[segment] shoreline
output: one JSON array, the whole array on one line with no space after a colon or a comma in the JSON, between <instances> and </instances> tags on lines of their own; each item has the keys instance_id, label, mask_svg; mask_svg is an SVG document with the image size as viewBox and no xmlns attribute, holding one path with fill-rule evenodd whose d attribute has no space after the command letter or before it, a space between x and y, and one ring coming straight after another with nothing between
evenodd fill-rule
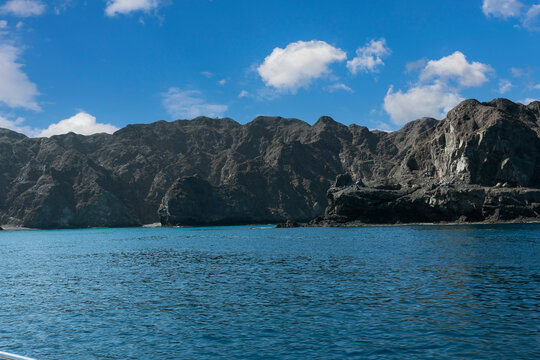
<instances>
[{"instance_id":1,"label":"shoreline","mask_svg":"<svg viewBox=\"0 0 540 360\"><path fill-rule=\"evenodd\" d=\"M376 223L372 224L365 223L349 222L341 224L337 223L336 224L314 225L305 225L299 227L386 227L409 226L450 226L473 225L500 225L523 224L540 224L540 219L536 220L519 220L499 221L493 222L489 221L471 222L434 222L428 223L422 222L400 223Z\"/></svg>"},{"instance_id":2,"label":"shoreline","mask_svg":"<svg viewBox=\"0 0 540 360\"><path fill-rule=\"evenodd\" d=\"M252 230L259 229L281 229L304 228L351 228L374 227L389 227L412 226L455 226L478 225L501 225L524 224L540 224L540 219L531 219L527 220L514 220L490 222L439 222L427 223L423 222L401 223L363 223L359 222L335 223L318 224L298 223L294 226L280 226L287 223L275 224L266 223L262 224L237 224L219 225L197 226L164 226L158 223L144 224L140 226L128 227L99 227L77 228L52 228L48 229L32 228L10 225L0 225L1 232L24 231L86 230L95 229L153 229L190 229L213 228L220 228L239 227Z\"/></svg>"}]
</instances>

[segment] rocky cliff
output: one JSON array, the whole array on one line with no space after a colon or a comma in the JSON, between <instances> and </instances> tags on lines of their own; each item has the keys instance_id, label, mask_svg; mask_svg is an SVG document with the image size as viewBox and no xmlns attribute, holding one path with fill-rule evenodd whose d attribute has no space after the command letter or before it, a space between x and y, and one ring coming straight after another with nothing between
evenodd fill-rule
<instances>
[{"instance_id":1,"label":"rocky cliff","mask_svg":"<svg viewBox=\"0 0 540 360\"><path fill-rule=\"evenodd\" d=\"M37 228L50 228L132 226L160 221L166 225L193 225L280 222L287 220L304 221L323 216L319 223L422 221L420 216L375 215L394 211L402 205L407 209L420 201L430 214L433 204L454 213L443 219L482 219L501 208L506 217L538 217L536 188L540 185L539 145L540 103L536 102L526 106L498 98L488 104L470 100L459 105L442 121L426 118L409 123L399 131L387 133L355 125L345 126L328 117L322 117L312 126L300 120L275 117L259 117L244 126L230 119L200 118L170 122L161 121L151 124L130 125L111 135L103 134L88 136L69 134L47 138L32 138L0 128L0 223ZM482 200L482 207L492 206L493 212L462 216L460 206L444 204L454 196L459 203L470 192ZM338 174L348 174L337 183L332 186ZM509 211L513 207L525 207L527 211ZM485 193L479 196L474 188Z\"/></svg>"},{"instance_id":2,"label":"rocky cliff","mask_svg":"<svg viewBox=\"0 0 540 360\"><path fill-rule=\"evenodd\" d=\"M365 185L362 177L352 173L341 176L340 181L330 188L328 194L329 203L324 217L317 219L316 224L371 223L449 222L487 222L540 220L540 102L534 102L527 106L502 99L496 99L487 103L470 100L465 101L449 112L446 118L417 137L416 143L408 149L402 159L389 172L389 178L382 184Z\"/></svg>"}]
</instances>

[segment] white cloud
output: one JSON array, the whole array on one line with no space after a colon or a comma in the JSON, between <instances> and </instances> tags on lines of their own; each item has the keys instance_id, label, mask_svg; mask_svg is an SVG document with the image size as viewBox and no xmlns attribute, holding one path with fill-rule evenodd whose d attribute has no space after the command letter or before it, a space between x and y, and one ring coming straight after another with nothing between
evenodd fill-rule
<instances>
[{"instance_id":1,"label":"white cloud","mask_svg":"<svg viewBox=\"0 0 540 360\"><path fill-rule=\"evenodd\" d=\"M335 92L341 90L346 91L352 93L354 92L350 87L342 83L336 83L327 87L328 91L331 92Z\"/></svg>"},{"instance_id":2,"label":"white cloud","mask_svg":"<svg viewBox=\"0 0 540 360\"><path fill-rule=\"evenodd\" d=\"M204 77L210 78L214 76L215 75L211 72L207 71L203 71L202 73L201 71L201 75L206 76Z\"/></svg>"},{"instance_id":3,"label":"white cloud","mask_svg":"<svg viewBox=\"0 0 540 360\"><path fill-rule=\"evenodd\" d=\"M67 119L62 120L59 122L51 125L37 134L37 137L49 137L55 135L65 134L72 132L83 135L89 135L99 133L107 133L111 134L119 129L111 124L98 123L95 117L85 112L80 112L75 115Z\"/></svg>"},{"instance_id":4,"label":"white cloud","mask_svg":"<svg viewBox=\"0 0 540 360\"><path fill-rule=\"evenodd\" d=\"M514 17L519 16L524 5L520 1L516 0L484 0L482 8L483 11L486 16L490 16L503 18Z\"/></svg>"},{"instance_id":5,"label":"white cloud","mask_svg":"<svg viewBox=\"0 0 540 360\"><path fill-rule=\"evenodd\" d=\"M184 91L177 88L170 88L168 92L163 95L163 105L171 116L175 118L194 118L198 116L216 117L220 117L227 111L228 107L225 105L206 103L201 97L202 94L198 91L194 90L186 90Z\"/></svg>"},{"instance_id":6,"label":"white cloud","mask_svg":"<svg viewBox=\"0 0 540 360\"><path fill-rule=\"evenodd\" d=\"M378 71L377 67L384 65L382 58L383 57L390 54L391 50L387 47L385 38L378 40L372 40L363 47L357 49L356 52L357 56L351 60L347 62L347 67L351 73L355 74L359 71L368 72L374 72Z\"/></svg>"},{"instance_id":7,"label":"white cloud","mask_svg":"<svg viewBox=\"0 0 540 360\"><path fill-rule=\"evenodd\" d=\"M239 93L238 97L240 98L247 97L249 95L248 91L244 90L243 90Z\"/></svg>"},{"instance_id":8,"label":"white cloud","mask_svg":"<svg viewBox=\"0 0 540 360\"><path fill-rule=\"evenodd\" d=\"M224 86L226 84L227 80L226 79L222 79L218 82L220 86L221 85Z\"/></svg>"},{"instance_id":9,"label":"white cloud","mask_svg":"<svg viewBox=\"0 0 540 360\"><path fill-rule=\"evenodd\" d=\"M525 71L522 69L513 67L512 69L511 67L511 72L513 76L517 78L518 77L523 77L525 75Z\"/></svg>"},{"instance_id":10,"label":"white cloud","mask_svg":"<svg viewBox=\"0 0 540 360\"><path fill-rule=\"evenodd\" d=\"M6 29L8 26L8 22L5 20L0 20L0 29Z\"/></svg>"},{"instance_id":11,"label":"white cloud","mask_svg":"<svg viewBox=\"0 0 540 360\"><path fill-rule=\"evenodd\" d=\"M499 81L499 88L498 92L501 94L503 94L509 91L513 86L513 85L510 81L502 79L502 80Z\"/></svg>"},{"instance_id":12,"label":"white cloud","mask_svg":"<svg viewBox=\"0 0 540 360\"><path fill-rule=\"evenodd\" d=\"M536 4L538 5L531 6L531 7L527 12L523 21L523 24L527 29L532 30L539 31L540 29L540 4Z\"/></svg>"},{"instance_id":13,"label":"white cloud","mask_svg":"<svg viewBox=\"0 0 540 360\"><path fill-rule=\"evenodd\" d=\"M540 99L534 98L525 98L527 99L523 99L518 101L516 101L525 105L527 105L535 101L540 101Z\"/></svg>"},{"instance_id":14,"label":"white cloud","mask_svg":"<svg viewBox=\"0 0 540 360\"><path fill-rule=\"evenodd\" d=\"M54 5L54 11L56 15L59 15L67 11L69 8L74 6L73 1L74 0L55 0Z\"/></svg>"},{"instance_id":15,"label":"white cloud","mask_svg":"<svg viewBox=\"0 0 540 360\"><path fill-rule=\"evenodd\" d=\"M107 16L111 17L115 16L119 14L127 14L138 11L149 12L158 8L159 4L159 0L109 0L106 7L105 12Z\"/></svg>"},{"instance_id":16,"label":"white cloud","mask_svg":"<svg viewBox=\"0 0 540 360\"><path fill-rule=\"evenodd\" d=\"M301 87L306 87L314 80L330 73L329 65L334 62L344 61L346 58L346 53L340 49L334 47L323 41L312 40L310 41L298 41L287 45L284 49L280 48L275 48L272 52L257 69L265 84L280 91L295 93Z\"/></svg>"},{"instance_id":17,"label":"white cloud","mask_svg":"<svg viewBox=\"0 0 540 360\"><path fill-rule=\"evenodd\" d=\"M374 127L369 127L370 131L376 131L391 132L397 130L394 124L389 124L382 122L378 122L378 124Z\"/></svg>"},{"instance_id":18,"label":"white cloud","mask_svg":"<svg viewBox=\"0 0 540 360\"><path fill-rule=\"evenodd\" d=\"M487 74L493 70L491 66L477 62L469 63L463 53L457 51L450 55L437 60L430 60L425 68L421 71L420 79L424 81L438 78L445 81L451 80L455 80L462 86L466 87L475 86L479 86L488 81Z\"/></svg>"},{"instance_id":19,"label":"white cloud","mask_svg":"<svg viewBox=\"0 0 540 360\"><path fill-rule=\"evenodd\" d=\"M425 67L427 60L424 58L418 60L410 62L406 64L406 72L409 73L414 71Z\"/></svg>"},{"instance_id":20,"label":"white cloud","mask_svg":"<svg viewBox=\"0 0 540 360\"><path fill-rule=\"evenodd\" d=\"M540 84L538 84L534 86L535 89L539 89L540 91Z\"/></svg>"},{"instance_id":21,"label":"white cloud","mask_svg":"<svg viewBox=\"0 0 540 360\"><path fill-rule=\"evenodd\" d=\"M0 115L0 128L4 128L7 129L30 136L35 136L39 131L38 129L34 129L30 127L23 124L24 120L22 117L17 118L13 120L9 120L9 119Z\"/></svg>"},{"instance_id":22,"label":"white cloud","mask_svg":"<svg viewBox=\"0 0 540 360\"><path fill-rule=\"evenodd\" d=\"M533 5L526 5L517 0L484 0L482 9L485 15L506 19L511 18L518 18L522 25L527 29L533 31L540 31L540 3Z\"/></svg>"},{"instance_id":23,"label":"white cloud","mask_svg":"<svg viewBox=\"0 0 540 360\"><path fill-rule=\"evenodd\" d=\"M409 121L424 117L443 118L447 112L464 99L455 91L449 88L441 82L429 85L420 85L412 88L405 92L400 91L394 92L392 87L390 87L384 100L384 109L390 116L393 123L398 124L404 124Z\"/></svg>"},{"instance_id":24,"label":"white cloud","mask_svg":"<svg viewBox=\"0 0 540 360\"><path fill-rule=\"evenodd\" d=\"M428 116L438 118L444 117L447 112L464 99L459 93L462 88L479 86L488 81L487 74L493 70L489 65L476 62L469 63L461 52L457 51L451 55L435 60L428 61L426 66L421 70L418 82L405 92L400 90L396 91L390 86L384 100L384 110L388 113L395 124L402 124L418 118Z\"/></svg>"},{"instance_id":25,"label":"white cloud","mask_svg":"<svg viewBox=\"0 0 540 360\"><path fill-rule=\"evenodd\" d=\"M0 12L10 14L15 16L22 17L39 16L45 12L46 6L41 0L10 0L0 7Z\"/></svg>"},{"instance_id":26,"label":"white cloud","mask_svg":"<svg viewBox=\"0 0 540 360\"><path fill-rule=\"evenodd\" d=\"M0 101L10 107L21 107L37 111L42 110L35 99L39 94L36 85L29 80L27 75L22 70L22 65L16 61L20 53L19 49L10 45L5 44L0 46Z\"/></svg>"}]
</instances>

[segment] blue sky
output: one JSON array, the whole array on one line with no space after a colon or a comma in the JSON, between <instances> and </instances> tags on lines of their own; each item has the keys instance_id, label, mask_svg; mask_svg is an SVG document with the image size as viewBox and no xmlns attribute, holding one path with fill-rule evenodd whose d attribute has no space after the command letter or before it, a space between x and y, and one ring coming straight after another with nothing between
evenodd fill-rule
<instances>
[{"instance_id":1,"label":"blue sky","mask_svg":"<svg viewBox=\"0 0 540 360\"><path fill-rule=\"evenodd\" d=\"M51 0L0 0L0 125L33 136L45 136L72 131L80 133L111 132L128 124L190 118L201 115L230 117L244 124L259 115L294 117L313 123L322 115L328 115L345 124L353 123L379 129L396 130L408 121L424 116L443 117L446 111L467 97L487 101L500 96L525 103L540 98L540 0L515 0L303 1L147 0Z\"/></svg>"}]
</instances>

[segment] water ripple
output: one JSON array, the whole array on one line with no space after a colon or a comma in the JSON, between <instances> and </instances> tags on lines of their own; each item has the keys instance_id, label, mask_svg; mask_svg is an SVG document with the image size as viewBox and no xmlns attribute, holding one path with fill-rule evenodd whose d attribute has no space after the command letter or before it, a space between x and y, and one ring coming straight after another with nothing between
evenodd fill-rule
<instances>
[{"instance_id":1,"label":"water ripple","mask_svg":"<svg viewBox=\"0 0 540 360\"><path fill-rule=\"evenodd\" d=\"M0 262L2 266L0 309L0 349L41 359L245 359L254 358L287 359L310 358L444 358L483 359L502 358L531 359L540 358L540 277L539 252L540 225L508 225L504 226L470 226L380 227L349 229L111 229L17 232L0 232Z\"/></svg>"}]
</instances>

